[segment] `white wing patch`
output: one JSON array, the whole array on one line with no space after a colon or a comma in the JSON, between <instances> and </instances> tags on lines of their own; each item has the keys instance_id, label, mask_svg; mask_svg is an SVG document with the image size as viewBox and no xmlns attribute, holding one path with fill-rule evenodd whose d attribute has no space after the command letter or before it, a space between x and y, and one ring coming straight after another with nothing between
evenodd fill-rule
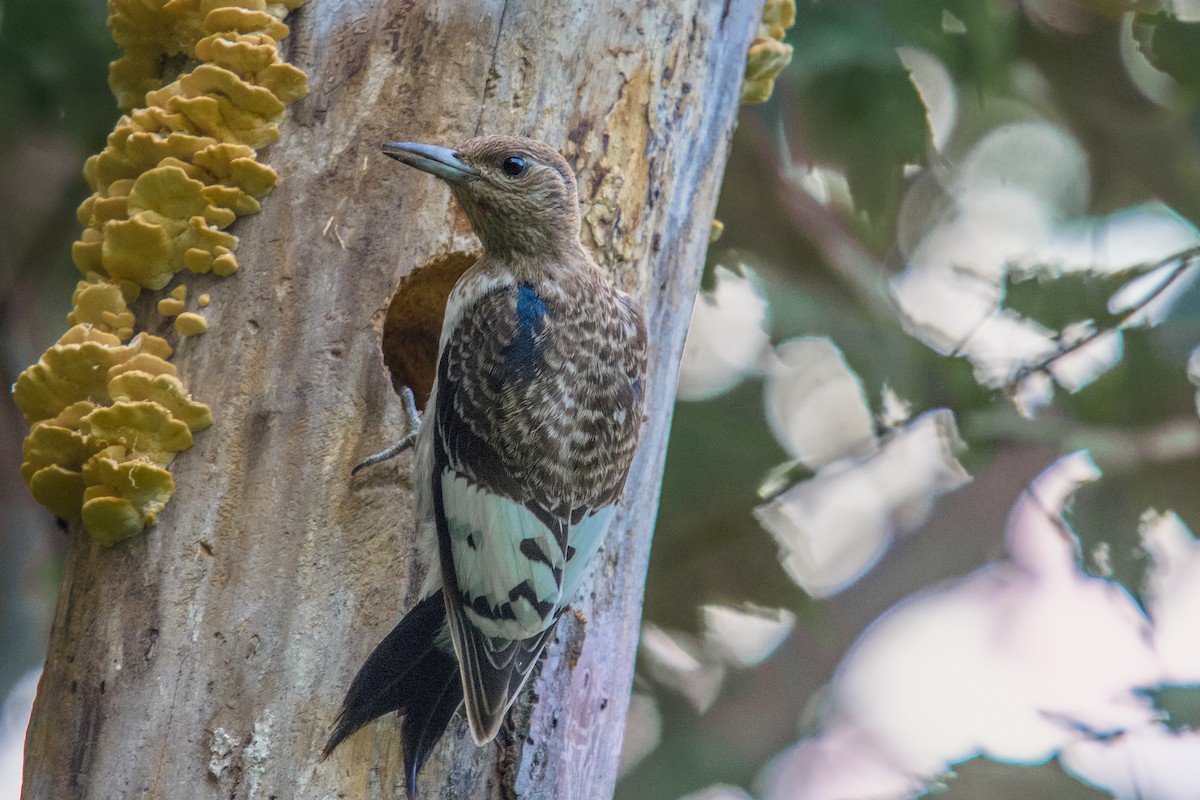
<instances>
[{"instance_id":1,"label":"white wing patch","mask_svg":"<svg viewBox=\"0 0 1200 800\"><path fill-rule=\"evenodd\" d=\"M566 560L552 534L524 505L492 493L468 481L452 469L446 469L441 476L444 509L459 590L468 597L462 611L480 631L490 637L521 640L534 636L549 627L557 615L541 615L525 596L510 597L510 593L525 582L529 583L537 600L557 608L561 606L562 588L556 576L564 573ZM515 618L494 618L477 613L469 602L481 596L493 609L509 604ZM545 556L545 560L531 560L521 549L526 539Z\"/></svg>"},{"instance_id":2,"label":"white wing patch","mask_svg":"<svg viewBox=\"0 0 1200 800\"><path fill-rule=\"evenodd\" d=\"M580 522L571 527L568 534L568 551L571 555L567 562L562 584L561 605L565 605L571 602L583 577L605 537L616 509L615 505L608 505L587 513Z\"/></svg>"},{"instance_id":3,"label":"white wing patch","mask_svg":"<svg viewBox=\"0 0 1200 800\"><path fill-rule=\"evenodd\" d=\"M571 601L604 538L616 510L612 504L588 513L568 530L568 559L550 531L527 507L470 482L450 468L441 474L443 502L458 588L466 597L462 612L485 636L514 640L529 639L549 627L563 607ZM504 615L490 616L478 613L470 602L482 597L493 610L508 604L512 611L511 619ZM543 608L539 611L524 593L513 596L512 592L526 582ZM529 552L539 552L543 557L531 558Z\"/></svg>"}]
</instances>

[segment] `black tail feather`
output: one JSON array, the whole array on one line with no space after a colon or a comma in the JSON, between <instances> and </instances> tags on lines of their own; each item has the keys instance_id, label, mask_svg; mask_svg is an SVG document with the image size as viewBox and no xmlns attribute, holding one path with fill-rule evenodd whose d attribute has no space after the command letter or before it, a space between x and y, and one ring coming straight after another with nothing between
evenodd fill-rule
<instances>
[{"instance_id":1,"label":"black tail feather","mask_svg":"<svg viewBox=\"0 0 1200 800\"><path fill-rule=\"evenodd\" d=\"M408 613L372 652L352 682L321 758L326 759L340 743L373 720L394 710L404 715L401 729L409 797L415 796L417 775L462 701L462 690L457 661L453 653L440 649L439 639L446 643L444 602L440 591L421 602Z\"/></svg>"},{"instance_id":2,"label":"black tail feather","mask_svg":"<svg viewBox=\"0 0 1200 800\"><path fill-rule=\"evenodd\" d=\"M430 679L414 697L406 712L402 725L402 738L409 798L415 797L418 773L430 754L463 700L463 691L457 663L453 655L439 652L448 663L448 669L441 663L428 671Z\"/></svg>"}]
</instances>

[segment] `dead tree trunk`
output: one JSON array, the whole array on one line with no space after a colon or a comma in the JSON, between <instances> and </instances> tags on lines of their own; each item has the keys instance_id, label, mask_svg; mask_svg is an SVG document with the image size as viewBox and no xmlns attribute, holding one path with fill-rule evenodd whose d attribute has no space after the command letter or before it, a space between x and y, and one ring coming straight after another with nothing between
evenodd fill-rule
<instances>
[{"instance_id":1,"label":"dead tree trunk","mask_svg":"<svg viewBox=\"0 0 1200 800\"><path fill-rule=\"evenodd\" d=\"M315 761L348 682L366 655L416 599L409 457L351 480L351 465L404 433L402 414L380 356L385 316L392 338L416 343L439 323L438 292L416 292L390 316L385 311L399 281L411 274L458 274L478 247L442 184L384 159L380 143L406 139L454 145L483 132L531 135L558 145L578 169L586 241L623 288L644 299L653 349L646 426L625 501L589 583L515 711L513 733L480 750L456 721L423 772L422 798L599 798L611 795L629 695L642 592L677 369L735 116L746 50L760 11L757 0L554 3L436 1L314 0L290 18L289 59L309 74L312 94L291 108L279 142L266 155L281 181L259 215L239 223L241 273L212 287L211 332L181 344L175 361L195 396L212 406L216 423L172 466L178 491L155 527L108 550L77 534L69 552L49 654L27 740L24 798L395 798L404 791L395 719L387 717L349 740L328 763ZM407 377L420 384L421 358L414 355Z\"/></svg>"}]
</instances>

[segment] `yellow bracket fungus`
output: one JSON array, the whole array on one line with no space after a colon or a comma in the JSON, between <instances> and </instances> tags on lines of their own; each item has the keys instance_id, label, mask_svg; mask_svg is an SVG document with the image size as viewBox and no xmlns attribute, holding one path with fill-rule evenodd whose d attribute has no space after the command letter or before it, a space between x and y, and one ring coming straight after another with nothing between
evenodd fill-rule
<instances>
[{"instance_id":1,"label":"yellow bracket fungus","mask_svg":"<svg viewBox=\"0 0 1200 800\"><path fill-rule=\"evenodd\" d=\"M207 331L207 321L201 315L191 312L185 312L177 316L174 325L176 331L182 336L194 336L202 334Z\"/></svg>"},{"instance_id":2,"label":"yellow bracket fungus","mask_svg":"<svg viewBox=\"0 0 1200 800\"><path fill-rule=\"evenodd\" d=\"M133 335L134 315L129 309L120 287L116 283L105 281L95 273L90 273L86 281L80 281L72 297L74 309L67 317L68 324L73 326L82 323L90 324L97 330L113 334L121 341L126 341Z\"/></svg>"},{"instance_id":3,"label":"yellow bracket fungus","mask_svg":"<svg viewBox=\"0 0 1200 800\"><path fill-rule=\"evenodd\" d=\"M89 159L84 172L94 193L78 210L85 229L72 253L81 270L98 272L151 289L160 289L181 269L229 275L236 271L236 237L224 231L238 216L260 211L260 198L271 191L277 178L273 170L257 162L255 149L275 142L286 106L308 93L305 73L279 59L277 42L290 33L281 18L301 2L268 3L263 0L110 0L110 28L126 54L110 68L110 84L127 114L120 119L103 152ZM172 59L199 64L168 82L158 70Z\"/></svg>"},{"instance_id":4,"label":"yellow bracket fungus","mask_svg":"<svg viewBox=\"0 0 1200 800\"><path fill-rule=\"evenodd\" d=\"M99 452L85 464L82 473L83 479L88 488L84 490L81 515L84 526L102 543L109 545L134 535L153 522L173 493L174 483L169 471L145 461L127 460L124 448L115 445Z\"/></svg>"},{"instance_id":5,"label":"yellow bracket fungus","mask_svg":"<svg viewBox=\"0 0 1200 800\"><path fill-rule=\"evenodd\" d=\"M168 342L142 332L125 345L114 335L82 323L71 328L39 361L19 375L12 396L32 428L23 448L22 475L36 500L67 520L82 521L86 529L101 543L112 544L150 525L173 491L174 483L165 468L178 452L191 446L193 433L212 425L209 407L193 400L175 374L175 368L166 359L173 353Z\"/></svg>"},{"instance_id":6,"label":"yellow bracket fungus","mask_svg":"<svg viewBox=\"0 0 1200 800\"><path fill-rule=\"evenodd\" d=\"M109 546L151 525L175 489L167 466L178 452L192 446L192 434L213 424L209 407L193 400L168 360L173 350L165 340L143 333L135 336L135 317L129 306L144 289L161 290L182 270L228 276L237 271L237 238L226 230L238 216L257 213L276 181L276 172L258 161L256 149L276 141L286 106L308 93L305 73L279 59L278 42L290 33L282 19L305 0L109 0L109 27L125 54L110 66L109 83L125 115L119 119L102 152L89 158L83 172L93 192L76 213L84 230L72 249L72 259L86 277L76 288L68 321L72 327L16 380L12 395L32 428L24 444L21 474L36 500L67 520L81 522L95 539ZM162 316L174 316L177 333L194 336L208 329L203 316L184 311L187 289L182 285L157 304Z\"/></svg>"},{"instance_id":7,"label":"yellow bracket fungus","mask_svg":"<svg viewBox=\"0 0 1200 800\"><path fill-rule=\"evenodd\" d=\"M112 399L133 402L151 402L167 410L173 419L183 422L191 432L202 430L212 425L211 411L206 405L193 401L180 380L169 373L154 374L141 370L130 370L112 376L107 386Z\"/></svg>"},{"instance_id":8,"label":"yellow bracket fungus","mask_svg":"<svg viewBox=\"0 0 1200 800\"><path fill-rule=\"evenodd\" d=\"M767 0L763 13L763 20L748 52L745 79L742 90L741 100L742 104L757 104L766 102L773 90L775 80L791 61L793 52L792 46L782 42L787 30L794 26L796 9L794 0Z\"/></svg>"},{"instance_id":9,"label":"yellow bracket fungus","mask_svg":"<svg viewBox=\"0 0 1200 800\"><path fill-rule=\"evenodd\" d=\"M159 300L156 307L159 314L164 317L170 317L175 316L183 312L185 308L184 301L169 297Z\"/></svg>"},{"instance_id":10,"label":"yellow bracket fungus","mask_svg":"<svg viewBox=\"0 0 1200 800\"><path fill-rule=\"evenodd\" d=\"M713 219L710 226L709 244L713 244L720 239L724 232L724 223L717 219Z\"/></svg>"}]
</instances>

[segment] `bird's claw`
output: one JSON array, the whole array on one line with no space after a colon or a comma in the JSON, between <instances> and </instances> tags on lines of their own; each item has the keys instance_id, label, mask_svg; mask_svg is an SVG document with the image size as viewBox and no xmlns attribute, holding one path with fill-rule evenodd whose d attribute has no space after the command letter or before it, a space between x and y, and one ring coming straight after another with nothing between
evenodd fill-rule
<instances>
[{"instance_id":1,"label":"bird's claw","mask_svg":"<svg viewBox=\"0 0 1200 800\"><path fill-rule=\"evenodd\" d=\"M394 444L383 450L369 456L353 468L351 474L355 475L361 470L365 468L382 462L391 459L414 445L417 433L413 431Z\"/></svg>"},{"instance_id":2,"label":"bird's claw","mask_svg":"<svg viewBox=\"0 0 1200 800\"><path fill-rule=\"evenodd\" d=\"M409 424L409 433L397 442L382 451L372 454L352 469L352 476L357 474L360 470L393 458L413 446L415 443L421 420L415 404L415 400L412 390L408 387L403 387L400 394L402 402Z\"/></svg>"}]
</instances>

